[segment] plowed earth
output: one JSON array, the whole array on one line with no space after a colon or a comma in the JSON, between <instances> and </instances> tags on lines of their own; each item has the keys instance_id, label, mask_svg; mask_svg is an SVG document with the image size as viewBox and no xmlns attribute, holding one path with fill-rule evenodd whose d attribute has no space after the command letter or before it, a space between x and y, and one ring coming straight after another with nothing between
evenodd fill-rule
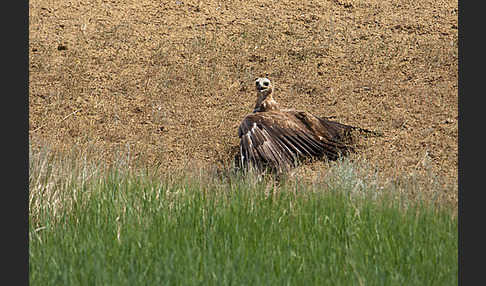
<instances>
[{"instance_id":1,"label":"plowed earth","mask_svg":"<svg viewBox=\"0 0 486 286\"><path fill-rule=\"evenodd\" d=\"M45 146L63 152L76 148L89 151L99 160L111 161L128 152L133 160L147 166L157 166L164 172L194 164L223 166L231 160L238 144L237 128L244 116L251 111L255 101L254 78L267 75L275 86L275 99L284 107L309 111L318 116L332 116L335 121L383 132L383 136L359 139L357 158L361 158L386 178L401 176L417 176L425 179L440 178L445 185L457 186L458 139L458 1L341 1L175 1L89 1L59 1L29 0L29 137L33 150ZM298 172L310 178L328 166L317 162L302 166ZM458 195L451 193L453 201Z\"/></svg>"}]
</instances>

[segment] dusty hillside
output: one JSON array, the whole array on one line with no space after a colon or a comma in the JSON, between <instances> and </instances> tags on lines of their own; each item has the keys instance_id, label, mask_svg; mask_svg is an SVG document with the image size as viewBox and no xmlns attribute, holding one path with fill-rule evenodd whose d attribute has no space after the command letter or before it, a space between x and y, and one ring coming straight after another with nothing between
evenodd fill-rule
<instances>
[{"instance_id":1,"label":"dusty hillside","mask_svg":"<svg viewBox=\"0 0 486 286\"><path fill-rule=\"evenodd\" d=\"M198 1L58 1L30 0L29 31L29 136L33 149L48 145L57 150L88 149L101 160L111 160L122 152L129 152L133 159L148 166L159 165L162 170L182 167L192 162L208 165L220 165L229 159L238 141L236 130L243 116L250 112L254 103L253 81L256 76L268 75L276 87L275 96L282 106L311 111L317 115L334 117L337 121L383 132L385 136L360 140L360 156L385 176L431 174L452 185L457 184L458 124L457 1ZM317 163L306 167L309 172L326 167Z\"/></svg>"}]
</instances>

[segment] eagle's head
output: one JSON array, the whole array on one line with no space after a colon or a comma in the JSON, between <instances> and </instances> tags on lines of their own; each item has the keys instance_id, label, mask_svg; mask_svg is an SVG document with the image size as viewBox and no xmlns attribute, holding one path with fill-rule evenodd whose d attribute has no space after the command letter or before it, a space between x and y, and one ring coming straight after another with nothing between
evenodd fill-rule
<instances>
[{"instance_id":1,"label":"eagle's head","mask_svg":"<svg viewBox=\"0 0 486 286\"><path fill-rule=\"evenodd\" d=\"M273 98L272 94L273 88L272 84L268 78L262 77L264 78L257 78L255 81L255 85L257 93L257 98L255 106L253 112L260 112L264 111L275 110L279 108L277 102Z\"/></svg>"},{"instance_id":2,"label":"eagle's head","mask_svg":"<svg viewBox=\"0 0 486 286\"><path fill-rule=\"evenodd\" d=\"M264 95L265 97L273 92L273 87L271 82L268 78L262 77L264 78L257 78L255 81L255 85L258 96Z\"/></svg>"}]
</instances>

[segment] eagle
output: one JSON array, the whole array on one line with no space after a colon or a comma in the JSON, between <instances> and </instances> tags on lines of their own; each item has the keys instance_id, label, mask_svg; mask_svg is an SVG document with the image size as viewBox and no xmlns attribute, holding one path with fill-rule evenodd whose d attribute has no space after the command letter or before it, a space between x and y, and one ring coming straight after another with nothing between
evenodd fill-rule
<instances>
[{"instance_id":1,"label":"eagle","mask_svg":"<svg viewBox=\"0 0 486 286\"><path fill-rule=\"evenodd\" d=\"M326 158L330 160L335 160L353 151L351 131L357 130L369 133L374 133L373 131L339 123L325 118L316 116L308 112L291 109L282 109L272 96L273 86L271 81L265 77L255 79L256 93L257 97L253 112L245 116L238 128L238 137L240 138L239 151L234 159L240 167L251 168L259 172L269 169L277 173L284 173L297 166L299 162L305 159Z\"/></svg>"}]
</instances>

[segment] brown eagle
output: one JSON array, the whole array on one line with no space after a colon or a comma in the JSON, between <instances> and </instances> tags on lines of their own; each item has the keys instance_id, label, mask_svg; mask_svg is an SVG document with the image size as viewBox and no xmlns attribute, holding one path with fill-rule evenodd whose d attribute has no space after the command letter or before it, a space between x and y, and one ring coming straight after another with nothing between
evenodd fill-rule
<instances>
[{"instance_id":1,"label":"brown eagle","mask_svg":"<svg viewBox=\"0 0 486 286\"><path fill-rule=\"evenodd\" d=\"M239 152L235 159L240 167L253 168L260 172L268 168L277 173L288 171L304 158L321 158L326 157L330 160L336 160L339 156L347 154L354 149L349 145L352 141L351 130L358 130L373 133L372 131L331 121L325 118L318 117L308 112L289 109L281 109L272 96L273 87L271 81L266 78L257 78L255 82L257 94L257 99L253 112L245 117L238 128L238 135L240 139Z\"/></svg>"}]
</instances>

